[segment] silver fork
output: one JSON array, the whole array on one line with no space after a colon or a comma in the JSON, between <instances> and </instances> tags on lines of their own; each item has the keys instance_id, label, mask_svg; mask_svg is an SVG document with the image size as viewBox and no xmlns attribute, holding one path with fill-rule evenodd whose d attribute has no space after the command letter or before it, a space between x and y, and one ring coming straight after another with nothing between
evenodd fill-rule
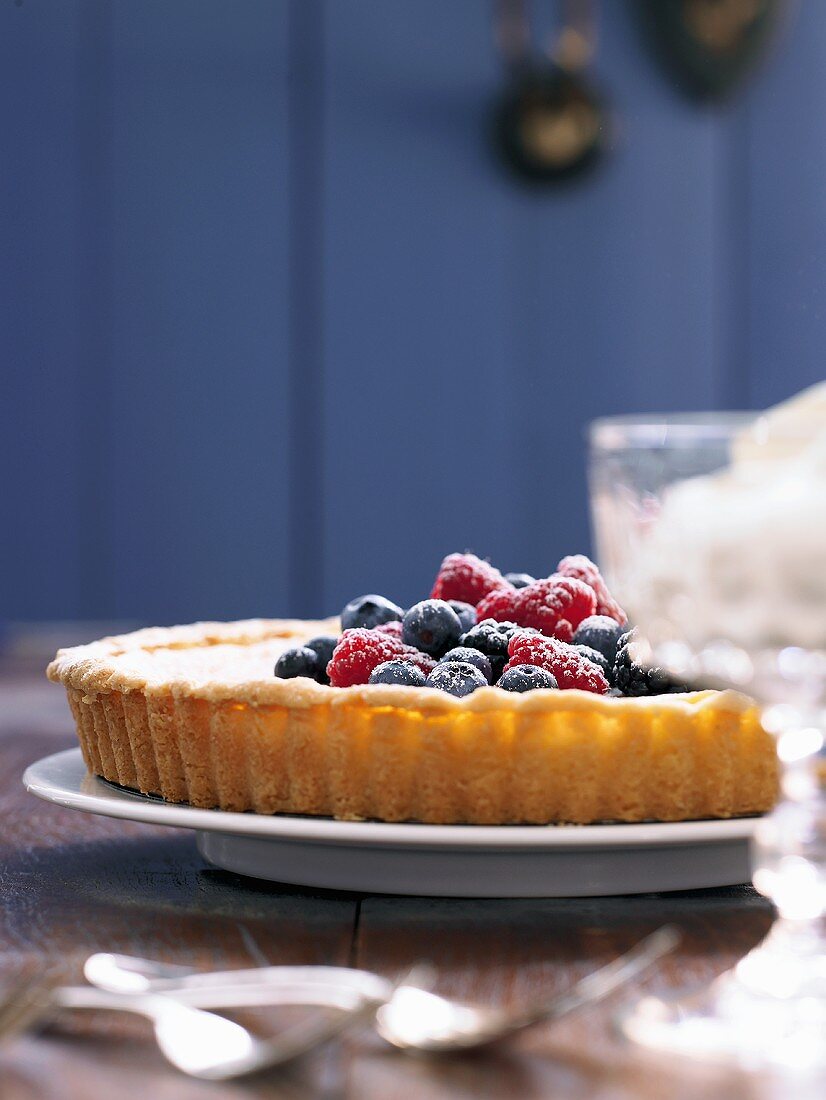
<instances>
[{"instance_id":1,"label":"silver fork","mask_svg":"<svg viewBox=\"0 0 826 1100\"><path fill-rule=\"evenodd\" d=\"M374 1018L384 998L360 996L335 1005L338 1010L335 1015L291 1026L272 1039L262 1039L240 1024L215 1013L186 1004L160 993L126 994L109 992L92 987L59 985L55 976L20 974L4 989L0 1001L0 1043L48 1021L61 1009L87 1009L124 1011L142 1016L151 1022L159 1048L168 1061L187 1075L214 1081L229 1080L286 1064L330 1040L351 1026Z\"/></svg>"}]
</instances>

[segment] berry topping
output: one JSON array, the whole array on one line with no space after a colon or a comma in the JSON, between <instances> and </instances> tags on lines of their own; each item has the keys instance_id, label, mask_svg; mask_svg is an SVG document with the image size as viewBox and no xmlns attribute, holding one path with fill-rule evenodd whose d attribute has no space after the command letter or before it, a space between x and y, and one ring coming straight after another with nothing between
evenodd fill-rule
<instances>
[{"instance_id":1,"label":"berry topping","mask_svg":"<svg viewBox=\"0 0 826 1100\"><path fill-rule=\"evenodd\" d=\"M330 683L326 673L326 669L338 640L338 636L329 636L319 636L315 637L306 643L306 648L314 651L317 655L319 670L318 678L321 683Z\"/></svg>"},{"instance_id":2,"label":"berry topping","mask_svg":"<svg viewBox=\"0 0 826 1100\"><path fill-rule=\"evenodd\" d=\"M461 662L470 664L479 669L489 684L492 679L492 667L489 658L478 650L468 647L459 647L452 649L441 658L439 664Z\"/></svg>"},{"instance_id":3,"label":"berry topping","mask_svg":"<svg viewBox=\"0 0 826 1100\"><path fill-rule=\"evenodd\" d=\"M482 621L470 630L461 636L459 640L460 646L475 649L487 656L491 663L494 680L498 679L508 658L508 644L511 638L519 629L514 622L499 622L489 618Z\"/></svg>"},{"instance_id":4,"label":"berry topping","mask_svg":"<svg viewBox=\"0 0 826 1100\"><path fill-rule=\"evenodd\" d=\"M455 553L447 556L442 563L431 593L431 597L444 600L457 600L477 605L484 596L493 589L503 586L504 582L501 573L489 563L470 553L462 554Z\"/></svg>"},{"instance_id":5,"label":"berry topping","mask_svg":"<svg viewBox=\"0 0 826 1100\"><path fill-rule=\"evenodd\" d=\"M515 613L515 602L517 598L517 590L511 586L503 586L493 590L482 599L476 609L477 619L481 621L487 618L491 618L501 621L513 621Z\"/></svg>"},{"instance_id":6,"label":"berry topping","mask_svg":"<svg viewBox=\"0 0 826 1100\"><path fill-rule=\"evenodd\" d=\"M509 644L508 651L511 658L505 671L522 664L536 665L551 673L556 679L560 689L578 689L598 694L605 694L609 689L609 685L601 670L571 646L556 639L524 631L515 634Z\"/></svg>"},{"instance_id":7,"label":"berry topping","mask_svg":"<svg viewBox=\"0 0 826 1100\"><path fill-rule=\"evenodd\" d=\"M447 600L449 604L458 616L463 632L471 629L476 623L478 618L476 609L473 605L457 600Z\"/></svg>"},{"instance_id":8,"label":"berry topping","mask_svg":"<svg viewBox=\"0 0 826 1100\"><path fill-rule=\"evenodd\" d=\"M613 684L613 665L608 662L604 655L597 650L585 645L572 644L572 648L581 654L585 659L591 661L595 666L599 667L609 684Z\"/></svg>"},{"instance_id":9,"label":"berry topping","mask_svg":"<svg viewBox=\"0 0 826 1100\"><path fill-rule=\"evenodd\" d=\"M574 631L581 621L594 613L596 598L592 589L580 580L554 575L546 579L537 580L532 584L517 591L513 617L520 626L534 628L544 634L567 642L571 641Z\"/></svg>"},{"instance_id":10,"label":"berry topping","mask_svg":"<svg viewBox=\"0 0 826 1100\"><path fill-rule=\"evenodd\" d=\"M342 636L321 635L279 657L275 672L280 677L306 676L338 688L369 683L422 685L422 679L458 696L499 680L504 690L523 692L537 688L575 688L598 693L649 694L683 689L661 670L644 668L631 657L626 616L611 596L595 563L583 555L566 556L552 576L537 579L526 573L502 573L490 563L469 552L450 554L443 560L430 597L414 604L407 612L381 595L369 594L350 601L341 613Z\"/></svg>"},{"instance_id":11,"label":"berry topping","mask_svg":"<svg viewBox=\"0 0 826 1100\"><path fill-rule=\"evenodd\" d=\"M487 686L488 682L481 671L473 665L462 662L439 663L428 676L426 686L439 689L457 697L463 697L472 693L479 688Z\"/></svg>"},{"instance_id":12,"label":"berry topping","mask_svg":"<svg viewBox=\"0 0 826 1100\"><path fill-rule=\"evenodd\" d=\"M402 623L403 628L402 639L404 643L435 656L439 656L455 646L462 632L461 623L456 613L445 600L438 599L428 599L414 605L405 613Z\"/></svg>"},{"instance_id":13,"label":"berry topping","mask_svg":"<svg viewBox=\"0 0 826 1100\"><path fill-rule=\"evenodd\" d=\"M387 622L402 619L404 612L399 606L383 597L375 594L370 594L353 599L346 605L341 614L341 622L342 630L361 628L370 629Z\"/></svg>"},{"instance_id":14,"label":"berry topping","mask_svg":"<svg viewBox=\"0 0 826 1100\"><path fill-rule=\"evenodd\" d=\"M614 682L617 689L625 696L644 696L666 694L676 692L689 691L688 687L675 680L664 669L657 667L650 668L639 663L634 657L634 642L636 638L636 630L631 630L621 636L618 643L614 668Z\"/></svg>"},{"instance_id":15,"label":"berry topping","mask_svg":"<svg viewBox=\"0 0 826 1100\"><path fill-rule=\"evenodd\" d=\"M402 637L402 622L399 620L392 620L392 621L378 625L375 630L383 634L396 638L401 641Z\"/></svg>"},{"instance_id":16,"label":"berry topping","mask_svg":"<svg viewBox=\"0 0 826 1100\"><path fill-rule=\"evenodd\" d=\"M508 573L504 575L504 579L514 587L518 589L526 587L534 582L536 578L526 573Z\"/></svg>"},{"instance_id":17,"label":"berry topping","mask_svg":"<svg viewBox=\"0 0 826 1100\"><path fill-rule=\"evenodd\" d=\"M288 679L299 677L306 677L317 680L322 672L317 653L308 647L304 646L289 649L283 652L276 661L274 672L276 677Z\"/></svg>"},{"instance_id":18,"label":"berry topping","mask_svg":"<svg viewBox=\"0 0 826 1100\"><path fill-rule=\"evenodd\" d=\"M584 555L573 555L562 558L558 566L557 571L560 575L582 581L594 591L596 598L595 614L609 617L622 624L627 623L627 617L622 609L612 597L595 563Z\"/></svg>"},{"instance_id":19,"label":"berry topping","mask_svg":"<svg viewBox=\"0 0 826 1100\"><path fill-rule=\"evenodd\" d=\"M327 669L331 685L335 687L345 687L367 683L374 668L380 664L400 658L413 664L427 675L436 663L418 650L405 645L401 641L375 630L357 628L345 631L339 640Z\"/></svg>"},{"instance_id":20,"label":"berry topping","mask_svg":"<svg viewBox=\"0 0 826 1100\"><path fill-rule=\"evenodd\" d=\"M574 644L587 646L601 653L613 669L619 637L625 632L625 628L611 617L602 615L594 615L583 620L576 629L573 639Z\"/></svg>"},{"instance_id":21,"label":"berry topping","mask_svg":"<svg viewBox=\"0 0 826 1100\"><path fill-rule=\"evenodd\" d=\"M380 663L370 674L368 683L373 684L398 685L404 686L425 687L426 678L422 671L410 662L400 659L396 659Z\"/></svg>"},{"instance_id":22,"label":"berry topping","mask_svg":"<svg viewBox=\"0 0 826 1100\"><path fill-rule=\"evenodd\" d=\"M520 664L509 668L503 674L496 686L506 691L522 693L541 688L548 689L557 689L559 685L554 675L545 669L538 666L526 664Z\"/></svg>"}]
</instances>

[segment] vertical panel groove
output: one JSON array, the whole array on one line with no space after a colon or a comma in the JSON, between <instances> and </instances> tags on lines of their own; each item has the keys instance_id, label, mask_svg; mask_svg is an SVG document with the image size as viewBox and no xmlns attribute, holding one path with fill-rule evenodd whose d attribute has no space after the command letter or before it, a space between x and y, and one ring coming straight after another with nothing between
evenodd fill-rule
<instances>
[{"instance_id":1,"label":"vertical panel groove","mask_svg":"<svg viewBox=\"0 0 826 1100\"><path fill-rule=\"evenodd\" d=\"M290 285L289 316L289 429L290 613L312 616L321 613L324 601L321 589L323 558L323 438L321 405L323 377L322 295L323 291L323 159L324 110L323 43L325 4L291 0L289 13L288 134L289 164L289 263Z\"/></svg>"}]
</instances>

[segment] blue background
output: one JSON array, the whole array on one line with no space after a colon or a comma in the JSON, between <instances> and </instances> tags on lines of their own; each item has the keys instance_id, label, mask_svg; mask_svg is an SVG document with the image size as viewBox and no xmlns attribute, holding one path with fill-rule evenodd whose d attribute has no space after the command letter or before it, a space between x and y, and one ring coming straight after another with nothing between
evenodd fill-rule
<instances>
[{"instance_id":1,"label":"blue background","mask_svg":"<svg viewBox=\"0 0 826 1100\"><path fill-rule=\"evenodd\" d=\"M590 417L617 412L764 406L822 377L826 255L826 3L803 0L796 19L753 85L724 108L698 107L677 93L644 49L631 2L605 0L596 69L622 123L617 147L600 173L572 188L531 193L505 174L492 159L486 137L490 103L502 83L502 65L492 46L492 6L483 0L117 0L0 0L0 336L3 358L0 619L127 618L150 622L333 611L362 591L380 591L406 604L427 590L442 554L471 546L506 569L548 573L561 555L589 544L582 431Z\"/></svg>"}]
</instances>

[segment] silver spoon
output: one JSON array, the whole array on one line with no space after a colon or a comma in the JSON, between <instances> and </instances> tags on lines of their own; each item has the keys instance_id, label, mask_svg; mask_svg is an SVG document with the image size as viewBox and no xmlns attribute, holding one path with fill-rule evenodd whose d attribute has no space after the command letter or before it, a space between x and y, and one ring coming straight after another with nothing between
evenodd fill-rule
<instances>
[{"instance_id":1,"label":"silver spoon","mask_svg":"<svg viewBox=\"0 0 826 1100\"><path fill-rule=\"evenodd\" d=\"M272 1039L262 1039L241 1025L212 1012L205 1011L162 993L114 993L91 987L56 987L49 998L49 1008L80 1008L125 1011L142 1015L152 1022L156 1039L161 1052L176 1068L193 1077L216 1081L233 1079L285 1064L329 1040L356 1023L372 1019L383 1000L361 996L353 1002L333 1006L342 1009L333 1019L326 1017L287 1028Z\"/></svg>"}]
</instances>

